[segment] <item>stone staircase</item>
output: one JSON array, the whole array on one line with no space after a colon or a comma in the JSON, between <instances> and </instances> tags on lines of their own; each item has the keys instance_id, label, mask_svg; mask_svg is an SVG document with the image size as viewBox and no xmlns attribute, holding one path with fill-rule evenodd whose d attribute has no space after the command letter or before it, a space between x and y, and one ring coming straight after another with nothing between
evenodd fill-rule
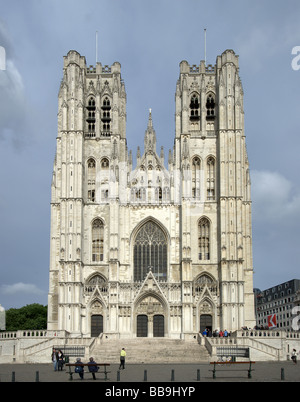
<instances>
[{"instance_id":1,"label":"stone staircase","mask_svg":"<svg viewBox=\"0 0 300 402\"><path fill-rule=\"evenodd\" d=\"M102 340L100 344L96 344L91 352L91 354L97 362L117 363L118 364L120 360L120 350L124 347L126 351L126 363L146 364L155 363L163 364L164 363L190 363L209 362L209 355L205 347L198 344L197 340L183 340L163 338L135 338L131 339Z\"/></svg>"}]
</instances>

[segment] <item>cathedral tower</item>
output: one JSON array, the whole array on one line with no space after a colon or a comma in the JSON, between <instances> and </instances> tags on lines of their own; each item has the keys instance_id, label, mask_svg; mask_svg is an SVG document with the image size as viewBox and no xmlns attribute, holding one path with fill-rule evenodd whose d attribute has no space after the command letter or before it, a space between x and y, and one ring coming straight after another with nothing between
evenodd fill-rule
<instances>
[{"instance_id":1,"label":"cathedral tower","mask_svg":"<svg viewBox=\"0 0 300 402\"><path fill-rule=\"evenodd\" d=\"M221 328L239 329L242 325L253 325L253 285L251 213L249 166L245 142L243 100L243 91L239 75L238 58L232 50L227 50L222 55L217 57L216 66L207 65L203 62L198 66L191 66L184 60L180 65L180 75L176 89L176 135L175 139L176 169L182 172L182 206L181 210L183 255L185 250L195 251L193 256L186 254L186 258L182 260L182 277L190 289L188 294L192 295L193 283L197 270L204 270L218 278L218 304L217 309L207 302L208 320L212 309L216 310ZM196 248L194 238L199 240ZM191 305L187 299L187 306Z\"/></svg>"}]
</instances>

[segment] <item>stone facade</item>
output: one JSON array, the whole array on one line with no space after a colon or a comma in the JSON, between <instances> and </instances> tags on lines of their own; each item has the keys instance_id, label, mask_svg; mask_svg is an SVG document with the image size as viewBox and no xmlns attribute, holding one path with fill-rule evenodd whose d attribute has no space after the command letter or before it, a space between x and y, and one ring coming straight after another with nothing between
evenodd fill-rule
<instances>
[{"instance_id":1,"label":"stone facade","mask_svg":"<svg viewBox=\"0 0 300 402\"><path fill-rule=\"evenodd\" d=\"M58 134L52 182L50 268L48 307L48 330L63 330L75 336L93 337L101 333L116 337L155 337L188 338L206 327L234 330L255 325L253 285L250 179L244 129L243 91L239 75L238 56L230 49L217 57L214 67L201 62L199 66L191 66L185 61L180 62L180 72L175 95L175 131L174 148L169 153L166 168L163 148L158 155L156 148L156 137L151 109L145 127L143 155L138 147L135 168L126 143L126 94L120 64L87 66L85 58L75 51L70 51L64 58L63 76L58 97Z\"/></svg>"}]
</instances>

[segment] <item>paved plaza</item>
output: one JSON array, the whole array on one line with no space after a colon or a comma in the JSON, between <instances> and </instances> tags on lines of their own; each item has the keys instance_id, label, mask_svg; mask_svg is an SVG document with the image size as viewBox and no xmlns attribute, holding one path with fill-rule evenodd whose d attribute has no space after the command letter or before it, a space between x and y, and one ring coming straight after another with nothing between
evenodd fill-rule
<instances>
[{"instance_id":1,"label":"paved plaza","mask_svg":"<svg viewBox=\"0 0 300 402\"><path fill-rule=\"evenodd\" d=\"M96 381L88 374L82 381L77 374L73 374L73 381L69 381L68 368L65 366L63 371L55 372L51 363L47 364L0 364L0 382L51 382L58 383L62 382L75 383L95 382L106 384L109 388L109 383L122 387L126 383L128 388L128 383L133 382L144 384L149 383L168 383L168 385L178 382L187 383L192 383L217 382L300 382L300 362L296 365L291 361L286 361L282 362L256 362L253 366L252 378L248 378L248 364L242 365L223 365L219 367L214 380L212 373L213 366L208 363L192 364L127 364L124 370L119 371L119 364L112 364L109 368L108 380L104 381L102 374L96 374Z\"/></svg>"}]
</instances>

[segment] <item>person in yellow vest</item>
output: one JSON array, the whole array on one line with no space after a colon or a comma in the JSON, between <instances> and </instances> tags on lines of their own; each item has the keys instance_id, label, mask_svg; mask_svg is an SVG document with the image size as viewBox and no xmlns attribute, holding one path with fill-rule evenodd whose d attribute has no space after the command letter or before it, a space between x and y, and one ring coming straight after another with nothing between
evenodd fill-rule
<instances>
[{"instance_id":1,"label":"person in yellow vest","mask_svg":"<svg viewBox=\"0 0 300 402\"><path fill-rule=\"evenodd\" d=\"M120 362L119 371L122 367L122 369L125 369L125 361L126 353L125 348L122 348L120 355Z\"/></svg>"}]
</instances>

